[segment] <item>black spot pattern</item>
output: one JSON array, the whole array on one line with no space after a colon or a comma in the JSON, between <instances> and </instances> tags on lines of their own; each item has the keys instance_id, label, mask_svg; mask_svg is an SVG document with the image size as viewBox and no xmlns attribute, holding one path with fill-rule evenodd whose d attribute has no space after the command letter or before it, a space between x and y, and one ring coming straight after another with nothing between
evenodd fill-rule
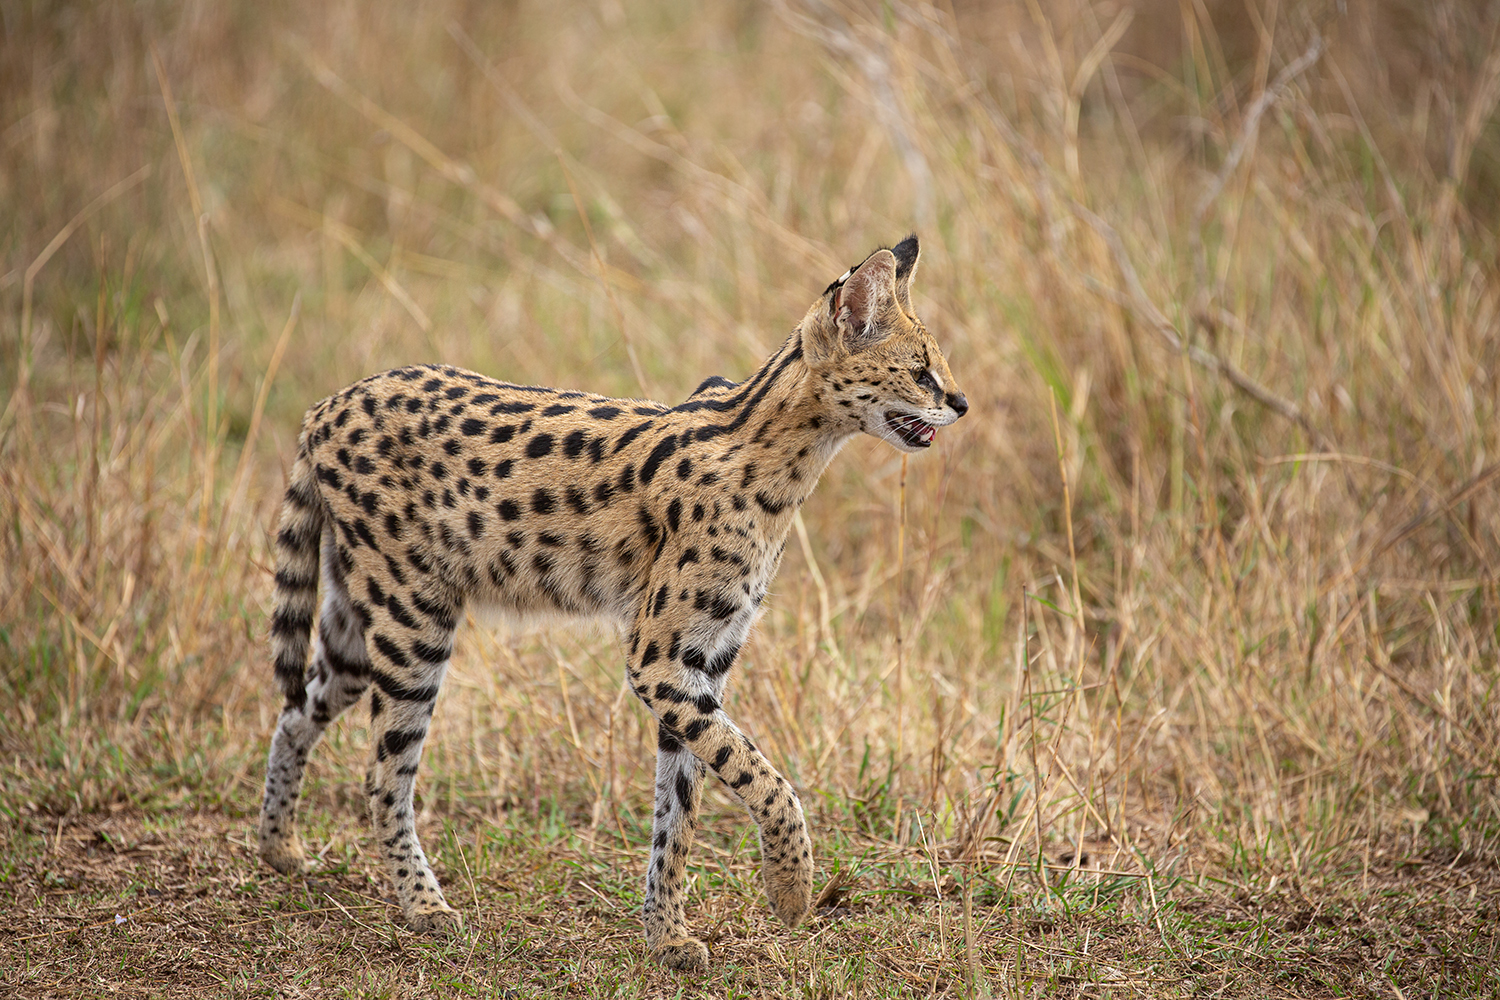
<instances>
[{"instance_id":1,"label":"black spot pattern","mask_svg":"<svg viewBox=\"0 0 1500 1000\"><path fill-rule=\"evenodd\" d=\"M421 851L412 823L417 758L467 601L529 613L556 611L615 619L629 632L627 670L632 687L658 719L659 774L644 913L649 944L667 964L700 963L704 948L690 938L683 907L685 869L705 773L714 772L746 803L760 828L766 889L777 915L794 924L811 900L811 851L796 794L723 711L725 684L785 547L790 514L803 502L841 438L883 420L886 405L904 412L948 406L948 421L968 409L935 345L910 313L905 284L917 269L914 237L832 283L809 319L743 383L710 376L678 407L507 383L446 365L416 365L373 376L311 408L305 421L276 536L276 606L270 622L276 676L287 698L269 762L260 836L262 856L287 871L299 854L293 813L303 766L317 735L368 687L375 758L366 786L371 818L407 922L415 930L445 929L457 924ZM897 281L900 307L871 320L867 303L875 280ZM320 592L324 602L318 659L306 665ZM917 361L945 391L914 390ZM852 334L835 322L840 306L865 317ZM829 348L850 337L828 371Z\"/></svg>"}]
</instances>

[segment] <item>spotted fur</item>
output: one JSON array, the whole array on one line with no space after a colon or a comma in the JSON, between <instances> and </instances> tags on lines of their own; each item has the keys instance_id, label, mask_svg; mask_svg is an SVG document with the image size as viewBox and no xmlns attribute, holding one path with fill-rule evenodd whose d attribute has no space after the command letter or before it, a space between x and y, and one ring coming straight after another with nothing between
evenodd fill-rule
<instances>
[{"instance_id":1,"label":"spotted fur","mask_svg":"<svg viewBox=\"0 0 1500 1000\"><path fill-rule=\"evenodd\" d=\"M793 516L844 442L863 431L915 452L968 409L941 353L912 310L910 288L919 253L913 236L893 249L880 249L828 287L787 340L755 374L739 384L712 377L679 406L511 384L451 367L407 367L372 376L313 406L304 421L280 519L271 635L276 675L286 699L271 745L259 834L261 856L278 871L300 871L307 862L294 826L296 805L307 756L331 721L370 688L372 754L365 786L377 839L406 920L415 931L457 930L462 920L445 899L417 839L411 806L419 758L462 611L494 607L512 615L561 614L614 621L624 637L630 685L659 723L654 826L643 913L648 947L658 960L677 969L702 967L708 950L688 933L683 904L685 870L705 776L711 772L740 799L759 827L765 888L773 911L790 927L810 906L813 857L797 792L724 712L724 687L781 560ZM317 638L309 642L321 584L322 602Z\"/></svg>"}]
</instances>

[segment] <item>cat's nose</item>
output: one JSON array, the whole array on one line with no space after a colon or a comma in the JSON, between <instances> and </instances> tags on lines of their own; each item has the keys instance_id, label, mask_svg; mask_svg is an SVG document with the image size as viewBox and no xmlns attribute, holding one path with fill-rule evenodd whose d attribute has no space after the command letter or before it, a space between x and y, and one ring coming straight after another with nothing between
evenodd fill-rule
<instances>
[{"instance_id":1,"label":"cat's nose","mask_svg":"<svg viewBox=\"0 0 1500 1000\"><path fill-rule=\"evenodd\" d=\"M946 404L956 412L959 417L964 416L969 408L966 397L963 393L951 393L946 396Z\"/></svg>"}]
</instances>

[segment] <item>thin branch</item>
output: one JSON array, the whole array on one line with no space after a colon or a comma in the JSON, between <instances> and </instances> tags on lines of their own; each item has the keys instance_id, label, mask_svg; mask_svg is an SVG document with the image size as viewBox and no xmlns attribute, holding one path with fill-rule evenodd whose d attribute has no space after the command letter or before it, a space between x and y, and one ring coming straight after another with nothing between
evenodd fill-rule
<instances>
[{"instance_id":1,"label":"thin branch","mask_svg":"<svg viewBox=\"0 0 1500 1000\"><path fill-rule=\"evenodd\" d=\"M1116 230L1086 206L1055 191L1045 158L1012 124L981 87L975 90L989 119L1018 160L1031 167L1039 211L1050 217L1049 206L1060 200L1104 238L1115 264L1127 284L1128 294L1105 284L1072 264L1061 244L1059 227L1043 218L1040 225L1059 261L1069 266L1089 290L1134 313L1154 328L1174 351L1186 352L1191 360L1226 380L1251 398L1302 428L1321 451L1339 451L1333 442L1316 428L1296 404L1272 392L1223 357L1188 342L1146 292ZM1194 236L1197 240L1197 216L1206 210L1244 154L1250 132L1257 128L1260 118L1290 82L1316 62L1323 52L1322 36L1315 34L1308 51L1284 68L1273 83L1247 111L1245 126L1221 173L1195 215ZM1225 325L1240 326L1238 321L1223 314L1213 317Z\"/></svg>"},{"instance_id":2,"label":"thin branch","mask_svg":"<svg viewBox=\"0 0 1500 1000\"><path fill-rule=\"evenodd\" d=\"M1321 451L1339 451L1332 441L1316 428L1296 404L1276 394L1236 367L1233 363L1206 349L1187 342L1175 326L1148 296L1116 230L1100 217L1078 202L1070 200L1069 204L1075 214L1093 228L1105 242L1127 286L1128 294L1112 296L1153 327L1174 351L1185 352L1192 361L1218 375L1261 404L1302 428Z\"/></svg>"},{"instance_id":3,"label":"thin branch","mask_svg":"<svg viewBox=\"0 0 1500 1000\"><path fill-rule=\"evenodd\" d=\"M1293 80L1312 67L1324 52L1324 43L1321 35L1315 30L1309 47L1301 56L1284 67L1269 87L1259 95L1246 112L1238 136L1210 186L1201 195L1194 208L1189 234L1189 239L1200 289L1206 291L1208 284L1207 260L1201 232L1205 218L1257 136L1261 118L1280 97Z\"/></svg>"}]
</instances>

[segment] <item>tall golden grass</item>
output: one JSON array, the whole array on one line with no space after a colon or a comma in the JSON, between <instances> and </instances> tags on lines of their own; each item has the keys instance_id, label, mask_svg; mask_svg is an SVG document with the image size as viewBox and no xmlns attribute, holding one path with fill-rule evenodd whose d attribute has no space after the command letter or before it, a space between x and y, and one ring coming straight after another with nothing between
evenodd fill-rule
<instances>
[{"instance_id":1,"label":"tall golden grass","mask_svg":"<svg viewBox=\"0 0 1500 1000\"><path fill-rule=\"evenodd\" d=\"M0 301L0 665L1 809L16 814L186 803L253 810L276 701L265 646L273 516L303 407L359 376L394 364L436 359L508 378L677 401L709 372L740 377L770 351L823 285L875 246L920 233L919 311L947 347L973 413L910 464L873 440L851 444L809 504L729 707L806 789L817 822L888 840L935 837L951 851L1030 858L1083 839L1223 878L1434 847L1493 856L1497 820L1497 437L1496 110L1500 57L1493 4L1142 4L1139 13L1115 3L559 3L547 4L203 4L29 8L7 22L0 54ZM576 824L647 823L652 742L644 713L625 696L613 637L464 629L419 791L430 805L487 814L560 808ZM323 772L343 781L362 768L359 721L333 731Z\"/></svg>"}]
</instances>

